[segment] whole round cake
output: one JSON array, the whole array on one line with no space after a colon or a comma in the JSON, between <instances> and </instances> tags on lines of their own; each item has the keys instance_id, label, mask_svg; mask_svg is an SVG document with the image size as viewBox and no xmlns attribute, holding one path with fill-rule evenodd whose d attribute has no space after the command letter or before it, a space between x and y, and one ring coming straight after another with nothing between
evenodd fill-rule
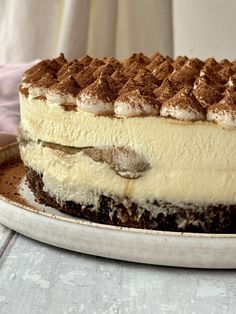
<instances>
[{"instance_id":1,"label":"whole round cake","mask_svg":"<svg viewBox=\"0 0 236 314\"><path fill-rule=\"evenodd\" d=\"M222 60L218 62L213 58L202 60L180 56L175 59L157 53L150 58L139 52L122 61L111 58L92 58L88 56L68 62L62 53L57 59L42 61L25 72L20 89L21 120L18 137L21 157L26 169L26 175L29 186L38 202L48 205L68 214L101 223L130 227L173 231L231 233L236 233L236 61Z\"/></svg>"}]
</instances>

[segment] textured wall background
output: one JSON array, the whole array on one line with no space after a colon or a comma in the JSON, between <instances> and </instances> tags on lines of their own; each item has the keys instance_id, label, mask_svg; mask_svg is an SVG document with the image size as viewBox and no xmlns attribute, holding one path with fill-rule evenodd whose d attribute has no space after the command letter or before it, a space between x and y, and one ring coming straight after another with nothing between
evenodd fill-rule
<instances>
[{"instance_id":1,"label":"textured wall background","mask_svg":"<svg viewBox=\"0 0 236 314\"><path fill-rule=\"evenodd\" d=\"M236 9L236 1L234 0L183 0L173 0L173 25L174 51L174 55L185 54L191 56L197 56L204 59L210 56L214 56L219 59L225 58L234 59L236 58L236 43L235 39L236 21L235 15Z\"/></svg>"}]
</instances>

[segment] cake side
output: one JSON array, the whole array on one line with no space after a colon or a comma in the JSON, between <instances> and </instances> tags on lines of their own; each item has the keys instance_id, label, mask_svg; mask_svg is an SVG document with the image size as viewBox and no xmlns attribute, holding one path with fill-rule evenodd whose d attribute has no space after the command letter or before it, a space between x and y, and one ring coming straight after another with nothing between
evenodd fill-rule
<instances>
[{"instance_id":1,"label":"cake side","mask_svg":"<svg viewBox=\"0 0 236 314\"><path fill-rule=\"evenodd\" d=\"M73 114L74 122L67 113L65 121L58 111L58 116L54 110L52 115L40 116L40 112L33 114L30 119L25 121L32 121L33 117L38 125L35 129L34 136L28 131L30 143L21 149L22 160L37 171L41 172L47 169L58 175L63 175L65 185L74 178L81 182L82 178L86 182L90 182L100 191L110 194L110 189L115 188L118 195L131 197L137 202L141 202L147 199L155 199L174 202L219 203L223 202L228 203L236 203L234 188L236 178L235 174L236 138L233 131L228 131L213 124L199 124L185 125L169 122L165 119L155 118L155 124L151 117L143 119L121 120L114 121L107 117L97 119L92 116L81 113ZM91 155L84 155L84 149L89 147L101 150L110 148L126 148L124 163L135 166L133 154L148 165L141 175L136 178L128 180L109 167L109 163L101 159L94 160ZM74 153L65 153L63 147L80 148ZM127 167L124 171L132 173L135 169ZM52 149L47 143L53 143L59 145ZM69 125L70 135L64 131ZM55 134L55 137L46 137L49 135ZM36 110L43 107L35 106ZM119 153L118 158L123 158ZM130 190L126 188L129 184ZM58 163L60 159L62 164Z\"/></svg>"},{"instance_id":2,"label":"cake side","mask_svg":"<svg viewBox=\"0 0 236 314\"><path fill-rule=\"evenodd\" d=\"M151 59L141 54L136 54L121 62L112 58L106 59L94 59L87 57L69 62L62 56L53 60L45 60L25 73L20 91L21 119L19 138L21 157L27 169L27 176L30 186L38 200L70 214L99 222L132 227L179 231L220 232L236 232L234 224L236 197L234 189L236 182L235 168L236 142L235 62L218 62L212 58L204 61L179 57L175 60L156 54Z\"/></svg>"},{"instance_id":3,"label":"cake side","mask_svg":"<svg viewBox=\"0 0 236 314\"><path fill-rule=\"evenodd\" d=\"M184 208L167 202L153 202L146 208L142 207L128 199L124 200L120 200L116 197L108 197L103 195L99 195L99 201L96 207L93 205L86 205L72 201L59 201L55 196L44 189L44 184L42 179L43 175L38 173L31 168L26 168L26 176L30 188L33 192L38 202L55 208L65 213L76 217L90 220L95 222L125 227L140 228L156 230L182 232L217 233L236 233L236 205L213 205L200 207L193 204L185 204Z\"/></svg>"}]
</instances>

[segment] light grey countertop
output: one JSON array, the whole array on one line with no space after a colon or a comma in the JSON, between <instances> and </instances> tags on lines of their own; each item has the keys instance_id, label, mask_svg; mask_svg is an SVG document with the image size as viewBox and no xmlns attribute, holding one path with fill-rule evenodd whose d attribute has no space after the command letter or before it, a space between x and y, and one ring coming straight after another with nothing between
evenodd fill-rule
<instances>
[{"instance_id":1,"label":"light grey countertop","mask_svg":"<svg viewBox=\"0 0 236 314\"><path fill-rule=\"evenodd\" d=\"M53 247L27 238L0 225L0 314L32 314L42 313L46 314L77 313L169 313L174 314L181 313L210 313L221 314L236 313L236 270L207 270L187 269L153 266L112 260L80 254Z\"/></svg>"}]
</instances>

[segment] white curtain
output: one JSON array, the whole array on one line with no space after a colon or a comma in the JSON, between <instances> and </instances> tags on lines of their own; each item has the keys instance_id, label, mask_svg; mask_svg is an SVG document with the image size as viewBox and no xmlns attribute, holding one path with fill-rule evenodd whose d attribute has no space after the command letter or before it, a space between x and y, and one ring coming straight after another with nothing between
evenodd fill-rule
<instances>
[{"instance_id":1,"label":"white curtain","mask_svg":"<svg viewBox=\"0 0 236 314\"><path fill-rule=\"evenodd\" d=\"M124 58L135 51L142 51L146 54L150 54L158 50L165 54L172 55L172 19L171 0L48 0L0 0L0 62L23 62L38 58L51 58L63 51L67 58L77 58L87 53L93 56L114 56L118 58Z\"/></svg>"},{"instance_id":2,"label":"white curtain","mask_svg":"<svg viewBox=\"0 0 236 314\"><path fill-rule=\"evenodd\" d=\"M179 54L204 58L211 56L218 58L236 58L236 43L234 39L236 4L236 0L117 0L0 0L0 63L13 62L25 62L39 58L51 58L63 51L68 59L77 58L87 53L94 57L109 56L114 56L118 58L124 58L134 52L144 51L147 55L159 50L161 53L175 56Z\"/></svg>"},{"instance_id":3,"label":"white curtain","mask_svg":"<svg viewBox=\"0 0 236 314\"><path fill-rule=\"evenodd\" d=\"M236 22L235 14L236 12L236 0L173 0L173 25L174 51L174 55L181 55L196 56L203 59L213 56L217 59L222 59L226 58L231 59L236 59L236 42L235 38Z\"/></svg>"}]
</instances>

